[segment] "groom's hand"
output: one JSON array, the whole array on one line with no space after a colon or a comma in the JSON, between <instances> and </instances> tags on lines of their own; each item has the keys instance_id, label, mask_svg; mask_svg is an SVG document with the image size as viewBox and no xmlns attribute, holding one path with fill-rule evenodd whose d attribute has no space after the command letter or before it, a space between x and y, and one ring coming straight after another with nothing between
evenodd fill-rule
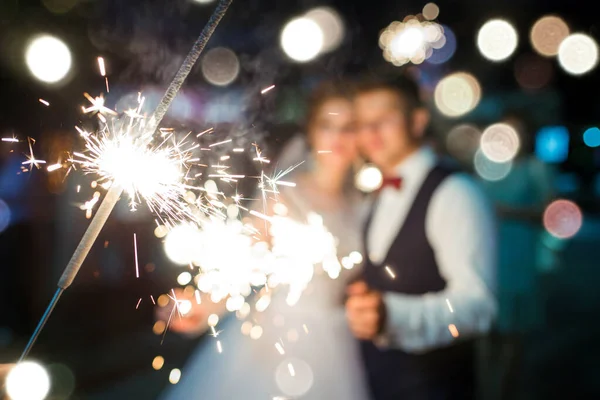
<instances>
[{"instance_id":1,"label":"groom's hand","mask_svg":"<svg viewBox=\"0 0 600 400\"><path fill-rule=\"evenodd\" d=\"M381 333L385 318L385 307L380 292L371 290L365 282L359 281L348 286L347 291L348 298L346 302L346 314L350 329L353 334L357 339L364 340L373 340L377 335Z\"/></svg>"}]
</instances>

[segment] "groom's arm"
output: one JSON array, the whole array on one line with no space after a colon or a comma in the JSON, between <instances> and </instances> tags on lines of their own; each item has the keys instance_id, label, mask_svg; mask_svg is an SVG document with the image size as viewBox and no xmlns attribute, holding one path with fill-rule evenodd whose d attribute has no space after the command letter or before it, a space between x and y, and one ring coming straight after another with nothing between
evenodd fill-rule
<instances>
[{"instance_id":1,"label":"groom's arm","mask_svg":"<svg viewBox=\"0 0 600 400\"><path fill-rule=\"evenodd\" d=\"M497 306L495 295L496 253L496 231L493 210L475 183L466 176L456 175L448 178L441 184L431 200L426 223L426 233L433 248L440 273L446 281L446 288L440 292L416 296L388 292L382 295L387 313L384 323L384 334L375 339L378 343L408 351L425 351L451 343L458 336L462 337L483 333L489 330L496 314Z\"/></svg>"}]
</instances>

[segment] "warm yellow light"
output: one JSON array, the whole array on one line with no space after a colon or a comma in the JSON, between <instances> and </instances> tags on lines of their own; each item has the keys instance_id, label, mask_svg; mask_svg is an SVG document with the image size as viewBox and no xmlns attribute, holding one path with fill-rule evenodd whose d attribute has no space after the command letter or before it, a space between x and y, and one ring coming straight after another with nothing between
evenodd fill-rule
<instances>
[{"instance_id":1,"label":"warm yellow light","mask_svg":"<svg viewBox=\"0 0 600 400\"><path fill-rule=\"evenodd\" d=\"M164 359L162 356L157 356L153 359L152 363L152 367L156 370L160 370L164 365L165 360Z\"/></svg>"},{"instance_id":2,"label":"warm yellow light","mask_svg":"<svg viewBox=\"0 0 600 400\"><path fill-rule=\"evenodd\" d=\"M545 16L536 21L531 30L530 35L530 40L533 47L540 55L547 56L554 56L558 54L559 47L561 43L570 33L569 27L563 19L557 16Z\"/></svg>"}]
</instances>

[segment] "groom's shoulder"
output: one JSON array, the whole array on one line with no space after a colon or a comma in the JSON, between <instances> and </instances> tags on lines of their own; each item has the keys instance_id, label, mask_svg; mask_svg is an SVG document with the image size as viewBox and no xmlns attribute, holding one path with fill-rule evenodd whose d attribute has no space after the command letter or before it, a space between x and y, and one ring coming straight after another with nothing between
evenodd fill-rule
<instances>
[{"instance_id":1,"label":"groom's shoulder","mask_svg":"<svg viewBox=\"0 0 600 400\"><path fill-rule=\"evenodd\" d=\"M489 201L480 183L469 173L462 168L457 162L452 159L440 159L435 167L439 172L440 176L443 176L443 180L439 185L436 191L436 197L441 197L453 203L458 202L463 202L467 204L478 203L488 205Z\"/></svg>"}]
</instances>

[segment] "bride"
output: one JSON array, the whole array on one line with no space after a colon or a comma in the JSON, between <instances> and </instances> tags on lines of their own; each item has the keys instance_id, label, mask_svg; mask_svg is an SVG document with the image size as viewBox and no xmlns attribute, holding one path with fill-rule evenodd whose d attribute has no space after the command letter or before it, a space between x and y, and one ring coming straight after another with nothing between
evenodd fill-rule
<instances>
[{"instance_id":1,"label":"bride","mask_svg":"<svg viewBox=\"0 0 600 400\"><path fill-rule=\"evenodd\" d=\"M212 340L203 341L182 371L181 381L163 395L162 399L198 399L209 400L232 399L262 400L295 398L360 400L368 398L362 375L360 357L345 322L343 305L345 286L357 271L344 268L337 279L332 279L322 271L317 271L296 304L288 305L284 291L274 293L269 307L259 315L253 315L244 324L234 318L224 316L223 307L206 301L196 307L184 318L173 318L170 329L183 334L200 334L206 331L208 315L214 313L221 314L223 320L219 325L220 353ZM352 185L351 168L357 157L351 99L344 84L324 83L313 92L309 101L305 138L294 140L295 145L306 143L306 152L294 150L292 145L280 159L280 169L305 160L304 164L285 180L296 182L296 188L283 187L276 202L287 211L287 216L300 223L307 223L313 213L319 215L328 231L337 239L338 255L347 255L360 249L360 231L363 209L361 196ZM177 297L186 296L182 290Z\"/></svg>"}]
</instances>

